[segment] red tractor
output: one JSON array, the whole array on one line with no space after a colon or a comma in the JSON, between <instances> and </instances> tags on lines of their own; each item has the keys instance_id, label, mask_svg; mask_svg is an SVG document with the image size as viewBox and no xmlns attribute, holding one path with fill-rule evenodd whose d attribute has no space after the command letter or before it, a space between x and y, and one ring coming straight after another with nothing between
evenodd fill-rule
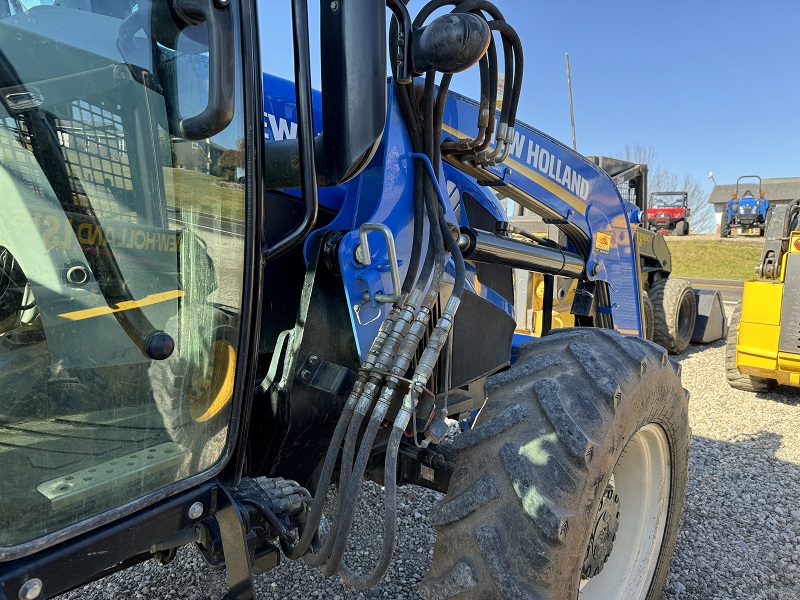
<instances>
[{"instance_id":1,"label":"red tractor","mask_svg":"<svg viewBox=\"0 0 800 600\"><path fill-rule=\"evenodd\" d=\"M650 199L647 210L647 226L652 230L662 234L686 236L689 232L689 221L690 211L687 192L654 192L650 194Z\"/></svg>"}]
</instances>

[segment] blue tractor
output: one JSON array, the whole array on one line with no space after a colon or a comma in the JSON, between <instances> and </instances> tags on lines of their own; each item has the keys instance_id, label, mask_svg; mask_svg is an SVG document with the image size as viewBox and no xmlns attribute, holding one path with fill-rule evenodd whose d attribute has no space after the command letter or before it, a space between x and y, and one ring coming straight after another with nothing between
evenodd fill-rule
<instances>
[{"instance_id":1,"label":"blue tractor","mask_svg":"<svg viewBox=\"0 0 800 600\"><path fill-rule=\"evenodd\" d=\"M623 199L605 170L516 118L523 85L523 43L499 8L487 0L433 0L412 18L401 0L324 0L320 3L321 91L312 90L307 0L292 0L295 76L291 82L271 76L258 46L273 30L260 30L256 0L61 0L56 4L0 0L0 472L0 598L46 599L144 560L170 561L180 546L193 545L212 567L227 566L231 600L255 598L254 574L278 567L281 560L301 560L359 590L375 586L386 573L399 538L397 486L415 483L447 494L427 517L438 532L430 572L418 587L424 598L652 598L661 596L678 532L686 487L690 429L679 367L662 347L643 338L643 284L657 285L667 259L657 255L654 233L639 230L642 209ZM545 318L538 338L515 334L514 268L541 274L543 313L551 315L555 276L577 280L571 310L576 327L555 330ZM356 573L345 560L353 526L376 532L369 571ZM366 525L357 501L365 478L383 484L383 522ZM556 230L539 237L513 227L506 217L508 200L534 212ZM447 91L454 75L473 66L480 74L479 102ZM454 424L480 409L474 428L456 435ZM335 482L338 501L325 504ZM496 111L500 82L506 95Z\"/></svg>"},{"instance_id":2,"label":"blue tractor","mask_svg":"<svg viewBox=\"0 0 800 600\"><path fill-rule=\"evenodd\" d=\"M736 188L726 206L726 211L723 217L720 230L721 238L730 237L732 228L738 228L741 233L749 233L758 229L760 237L765 234L769 208L769 202L761 188L761 178L757 176L743 176L737 179ZM747 189L740 195L739 184L742 179L757 179L759 184L759 193L756 197L751 190Z\"/></svg>"}]
</instances>

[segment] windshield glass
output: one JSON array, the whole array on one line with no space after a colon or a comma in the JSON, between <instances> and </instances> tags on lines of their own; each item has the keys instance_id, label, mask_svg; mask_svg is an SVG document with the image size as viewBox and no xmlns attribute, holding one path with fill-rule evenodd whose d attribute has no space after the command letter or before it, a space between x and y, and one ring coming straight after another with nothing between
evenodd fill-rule
<instances>
[{"instance_id":1,"label":"windshield glass","mask_svg":"<svg viewBox=\"0 0 800 600\"><path fill-rule=\"evenodd\" d=\"M669 195L653 194L651 198L650 206L656 208L662 207L665 208L683 208L684 199L682 195Z\"/></svg>"},{"instance_id":2,"label":"windshield glass","mask_svg":"<svg viewBox=\"0 0 800 600\"><path fill-rule=\"evenodd\" d=\"M169 40L151 31L155 4L77 0L44 1L0 0L0 264L0 471L0 547L17 546L74 525L212 467L222 457L228 435L237 352L243 274L245 197L244 126L239 94L231 124L210 139L184 139L179 119L201 113L209 101L209 51L205 26L187 28ZM236 86L240 86L241 68L236 64Z\"/></svg>"}]
</instances>

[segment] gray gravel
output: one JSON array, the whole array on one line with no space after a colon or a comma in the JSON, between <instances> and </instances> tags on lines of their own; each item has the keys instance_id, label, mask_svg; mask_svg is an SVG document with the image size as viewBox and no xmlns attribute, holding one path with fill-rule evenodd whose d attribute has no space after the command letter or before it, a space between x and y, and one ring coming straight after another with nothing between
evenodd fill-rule
<instances>
[{"instance_id":1,"label":"gray gravel","mask_svg":"<svg viewBox=\"0 0 800 600\"><path fill-rule=\"evenodd\" d=\"M690 392L690 422L694 433L690 459L690 476L684 520L664 599L721 600L794 600L800 597L800 402L800 392L787 388L771 394L751 394L730 389L723 376L724 343L718 342L710 346L692 346L681 358L684 385ZM259 597L291 600L325 598L336 600L363 598L418 599L417 584L427 571L432 554L434 535L426 517L440 494L408 485L400 489L398 551L388 576L379 587L365 594L344 588L337 578L323 580L317 572L301 563L286 562L277 569L256 577ZM176 598L217 600L225 591L225 573L208 570L194 549L184 548L169 567L151 561L75 591L61 598L94 600L128 598L140 600ZM360 565L367 566L369 536L380 527L380 487L365 483L359 509L364 517L351 548Z\"/></svg>"}]
</instances>

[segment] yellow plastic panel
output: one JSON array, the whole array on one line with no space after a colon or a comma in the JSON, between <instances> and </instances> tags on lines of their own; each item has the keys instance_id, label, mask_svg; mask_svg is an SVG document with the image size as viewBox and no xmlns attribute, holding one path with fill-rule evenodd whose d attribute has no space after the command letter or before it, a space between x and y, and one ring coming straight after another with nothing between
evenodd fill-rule
<instances>
[{"instance_id":1,"label":"yellow plastic panel","mask_svg":"<svg viewBox=\"0 0 800 600\"><path fill-rule=\"evenodd\" d=\"M751 280L744 283L741 319L741 323L756 323L764 325L780 325L781 306L783 287L779 282L772 283L765 281ZM777 350L777 337L775 346Z\"/></svg>"},{"instance_id":2,"label":"yellow plastic panel","mask_svg":"<svg viewBox=\"0 0 800 600\"><path fill-rule=\"evenodd\" d=\"M777 369L778 342L781 328L777 326L740 322L737 350L737 367L751 367L773 371Z\"/></svg>"}]
</instances>

